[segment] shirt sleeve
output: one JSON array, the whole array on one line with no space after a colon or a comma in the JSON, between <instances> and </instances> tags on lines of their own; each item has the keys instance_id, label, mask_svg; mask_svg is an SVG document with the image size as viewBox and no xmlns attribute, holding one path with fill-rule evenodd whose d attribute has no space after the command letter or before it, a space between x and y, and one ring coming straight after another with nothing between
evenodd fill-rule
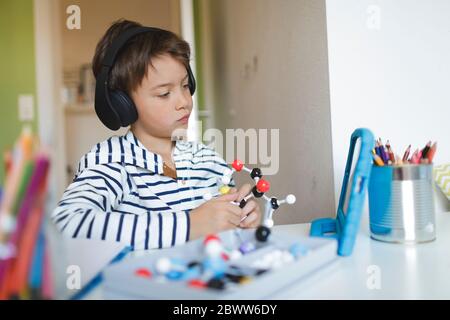
<instances>
[{"instance_id":1,"label":"shirt sleeve","mask_svg":"<svg viewBox=\"0 0 450 320\"><path fill-rule=\"evenodd\" d=\"M231 165L227 164L225 160L223 158L218 152L211 148L206 148L208 149L214 154L215 160L214 160L216 164L215 169L218 172L222 175L224 171L229 170L231 170ZM234 187L236 186L233 176L227 186Z\"/></svg>"},{"instance_id":2,"label":"shirt sleeve","mask_svg":"<svg viewBox=\"0 0 450 320\"><path fill-rule=\"evenodd\" d=\"M74 238L86 238L122 242L130 246L135 250L142 249L165 248L184 243L189 240L190 224L189 211L171 212L161 212L149 210L145 213L138 213L117 210L126 193L130 191L128 186L130 185L129 176L121 166L107 165L99 165L84 171L76 177L66 190L52 215L53 221L62 234Z\"/></svg>"}]
</instances>

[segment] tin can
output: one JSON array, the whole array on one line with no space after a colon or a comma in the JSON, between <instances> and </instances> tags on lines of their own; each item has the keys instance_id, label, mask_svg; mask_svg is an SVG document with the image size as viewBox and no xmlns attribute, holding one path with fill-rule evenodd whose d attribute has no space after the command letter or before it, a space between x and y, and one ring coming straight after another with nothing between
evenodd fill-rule
<instances>
[{"instance_id":1,"label":"tin can","mask_svg":"<svg viewBox=\"0 0 450 320\"><path fill-rule=\"evenodd\" d=\"M371 237L377 240L389 242L406 243L416 243L433 241L436 237L434 199L433 168L433 164L422 164L418 165L386 166L373 166L369 184L369 204L370 226Z\"/></svg>"}]
</instances>

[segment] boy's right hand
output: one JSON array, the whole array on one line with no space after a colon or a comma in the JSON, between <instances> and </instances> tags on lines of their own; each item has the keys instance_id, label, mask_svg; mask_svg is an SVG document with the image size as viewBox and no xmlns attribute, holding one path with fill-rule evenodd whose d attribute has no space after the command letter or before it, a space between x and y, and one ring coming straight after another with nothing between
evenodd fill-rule
<instances>
[{"instance_id":1,"label":"boy's right hand","mask_svg":"<svg viewBox=\"0 0 450 320\"><path fill-rule=\"evenodd\" d=\"M216 233L235 228L239 225L243 216L243 210L236 205L231 203L232 201L236 201L239 196L238 192L233 192L210 200L190 212L190 241L212 233Z\"/></svg>"}]
</instances>

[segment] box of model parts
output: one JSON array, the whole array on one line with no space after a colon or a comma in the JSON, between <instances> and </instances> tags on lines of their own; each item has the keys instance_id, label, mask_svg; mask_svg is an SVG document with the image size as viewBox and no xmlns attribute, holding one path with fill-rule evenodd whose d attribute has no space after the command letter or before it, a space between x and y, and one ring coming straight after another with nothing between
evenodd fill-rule
<instances>
[{"instance_id":1,"label":"box of model parts","mask_svg":"<svg viewBox=\"0 0 450 320\"><path fill-rule=\"evenodd\" d=\"M207 246L204 239L195 240L172 248L147 252L142 256L135 256L110 266L103 271L104 283L104 297L116 299L203 299L207 300L218 299L270 299L273 294L305 279L314 272L338 260L336 240L319 238L295 237L274 233L270 237L267 242L256 242L254 230L240 230L220 233L213 242L222 244L222 252L211 259L211 252L217 252L217 246L212 250L204 250Z\"/></svg>"}]
</instances>

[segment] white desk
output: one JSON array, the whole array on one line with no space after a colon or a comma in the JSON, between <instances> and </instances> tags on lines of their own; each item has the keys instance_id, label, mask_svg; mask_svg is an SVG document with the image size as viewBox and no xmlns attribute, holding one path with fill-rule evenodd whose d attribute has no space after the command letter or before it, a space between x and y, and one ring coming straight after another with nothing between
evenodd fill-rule
<instances>
[{"instance_id":1,"label":"white desk","mask_svg":"<svg viewBox=\"0 0 450 320\"><path fill-rule=\"evenodd\" d=\"M369 237L368 215L364 213L361 225L361 230L356 242L353 254L349 257L340 258L338 262L306 280L275 296L274 299L450 299L450 212L436 214L437 238L434 242L411 245L385 243L373 240ZM274 226L275 230L297 235L309 235L309 224L295 224L291 225ZM101 285L87 295L86 299L102 299ZM372 287L377 284L375 279L379 270L379 289ZM368 287L367 282L373 286Z\"/></svg>"},{"instance_id":2,"label":"white desk","mask_svg":"<svg viewBox=\"0 0 450 320\"><path fill-rule=\"evenodd\" d=\"M350 257L341 258L337 264L302 285L295 286L276 297L280 299L450 299L450 212L436 214L437 238L434 242L413 245L409 245L379 242L371 239L368 224L368 214L363 215L360 232L353 253ZM374 270L371 266L378 266L380 273L380 289L369 289L367 283ZM310 226L306 225L285 225L276 228L286 232L307 234Z\"/></svg>"}]
</instances>

